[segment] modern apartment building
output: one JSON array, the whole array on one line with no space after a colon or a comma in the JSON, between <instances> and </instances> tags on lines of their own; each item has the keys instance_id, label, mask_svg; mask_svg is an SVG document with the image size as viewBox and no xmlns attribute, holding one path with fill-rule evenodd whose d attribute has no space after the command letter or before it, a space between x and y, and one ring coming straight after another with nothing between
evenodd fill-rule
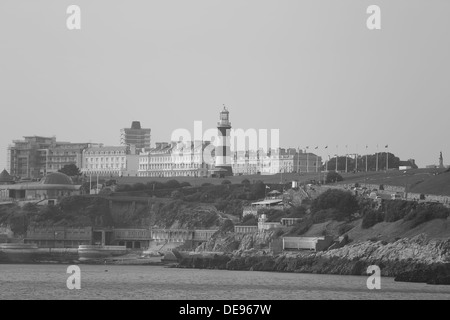
<instances>
[{"instance_id":1,"label":"modern apartment building","mask_svg":"<svg viewBox=\"0 0 450 320\"><path fill-rule=\"evenodd\" d=\"M120 144L124 146L130 146L134 145L138 149L149 149L151 145L151 129L147 128L142 128L139 121L133 121L131 127L132 128L125 128L121 129L121 133Z\"/></svg>"},{"instance_id":2,"label":"modern apartment building","mask_svg":"<svg viewBox=\"0 0 450 320\"><path fill-rule=\"evenodd\" d=\"M61 169L66 165L73 164L80 168L83 166L83 161L82 154L84 150L93 146L98 146L98 144L82 143L58 142L55 137L28 136L21 140L14 140L12 144L8 147L7 154L7 169L12 176L18 176L22 178L37 179L41 178L49 173L56 172Z\"/></svg>"}]
</instances>

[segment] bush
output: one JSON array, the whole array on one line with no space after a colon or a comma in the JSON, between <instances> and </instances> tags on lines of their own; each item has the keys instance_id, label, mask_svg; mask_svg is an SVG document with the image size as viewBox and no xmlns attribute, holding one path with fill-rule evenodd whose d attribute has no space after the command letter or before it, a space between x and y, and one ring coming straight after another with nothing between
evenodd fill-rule
<instances>
[{"instance_id":1,"label":"bush","mask_svg":"<svg viewBox=\"0 0 450 320\"><path fill-rule=\"evenodd\" d=\"M311 205L311 209L313 214L317 212L326 210L330 209L334 209L333 211L329 211L328 214L331 214L334 219L338 220L343 220L351 218L351 215L359 210L358 202L356 197L349 192L341 190L334 189L330 189L323 193L318 198L314 199Z\"/></svg>"},{"instance_id":2,"label":"bush","mask_svg":"<svg viewBox=\"0 0 450 320\"><path fill-rule=\"evenodd\" d=\"M170 180L165 183L165 187L169 189L175 189L180 188L180 183L176 180Z\"/></svg>"},{"instance_id":3,"label":"bush","mask_svg":"<svg viewBox=\"0 0 450 320\"><path fill-rule=\"evenodd\" d=\"M250 186L251 183L250 182L248 179L243 179L245 180L242 180L241 184L247 187Z\"/></svg>"},{"instance_id":4,"label":"bush","mask_svg":"<svg viewBox=\"0 0 450 320\"><path fill-rule=\"evenodd\" d=\"M179 199L183 198L183 194L182 192L178 190L174 190L171 194L171 198L175 199Z\"/></svg>"},{"instance_id":5,"label":"bush","mask_svg":"<svg viewBox=\"0 0 450 320\"><path fill-rule=\"evenodd\" d=\"M231 183L231 181L229 180L224 180L220 183L223 185L230 185Z\"/></svg>"},{"instance_id":6,"label":"bush","mask_svg":"<svg viewBox=\"0 0 450 320\"><path fill-rule=\"evenodd\" d=\"M142 191L146 189L146 185L145 185L142 183L137 183L135 184L131 187L132 192L133 191Z\"/></svg>"},{"instance_id":7,"label":"bush","mask_svg":"<svg viewBox=\"0 0 450 320\"><path fill-rule=\"evenodd\" d=\"M254 199L264 198L266 190L266 186L262 181L258 180L252 185L251 186L251 192Z\"/></svg>"},{"instance_id":8,"label":"bush","mask_svg":"<svg viewBox=\"0 0 450 320\"><path fill-rule=\"evenodd\" d=\"M344 180L342 176L338 173L334 171L332 171L328 173L326 177L326 183L332 183L339 182Z\"/></svg>"},{"instance_id":9,"label":"bush","mask_svg":"<svg viewBox=\"0 0 450 320\"><path fill-rule=\"evenodd\" d=\"M189 187L193 186L188 182L183 182L179 184L181 185L179 186L182 188Z\"/></svg>"},{"instance_id":10,"label":"bush","mask_svg":"<svg viewBox=\"0 0 450 320\"><path fill-rule=\"evenodd\" d=\"M340 226L339 227L338 232L340 236L346 234L346 233L354 228L354 226L349 224L344 224Z\"/></svg>"},{"instance_id":11,"label":"bush","mask_svg":"<svg viewBox=\"0 0 450 320\"><path fill-rule=\"evenodd\" d=\"M301 221L299 222L294 225L291 230L291 231L287 234L291 236L302 235L308 231L314 223L312 219L307 219L303 221Z\"/></svg>"},{"instance_id":12,"label":"bush","mask_svg":"<svg viewBox=\"0 0 450 320\"><path fill-rule=\"evenodd\" d=\"M241 225L248 226L254 226L258 225L258 221L257 218L253 215L247 215L243 217L242 221L243 222L239 224Z\"/></svg>"},{"instance_id":13,"label":"bush","mask_svg":"<svg viewBox=\"0 0 450 320\"><path fill-rule=\"evenodd\" d=\"M412 220L413 222L411 226L413 228L421 224L434 219L447 219L449 215L450 210L446 208L440 204L421 204L417 209L410 212L409 214L405 216L405 221L409 221Z\"/></svg>"},{"instance_id":14,"label":"bush","mask_svg":"<svg viewBox=\"0 0 450 320\"><path fill-rule=\"evenodd\" d=\"M365 213L362 221L362 225L361 225L363 229L367 229L383 221L384 219L383 214L377 211L372 209L368 209Z\"/></svg>"},{"instance_id":15,"label":"bush","mask_svg":"<svg viewBox=\"0 0 450 320\"><path fill-rule=\"evenodd\" d=\"M211 183L205 182L207 183L204 183L200 186L205 187L213 186L213 184Z\"/></svg>"}]
</instances>

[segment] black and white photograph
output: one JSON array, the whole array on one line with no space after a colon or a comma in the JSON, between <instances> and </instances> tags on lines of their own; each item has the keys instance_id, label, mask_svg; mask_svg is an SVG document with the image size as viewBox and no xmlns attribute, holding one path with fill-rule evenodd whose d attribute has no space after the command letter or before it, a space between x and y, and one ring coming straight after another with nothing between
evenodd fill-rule
<instances>
[{"instance_id":1,"label":"black and white photograph","mask_svg":"<svg viewBox=\"0 0 450 320\"><path fill-rule=\"evenodd\" d=\"M442 0L75 0L0 0L0 300L148 300L147 311L158 309L157 301L163 302L167 317L217 318L239 316L270 318L299 311L290 301L309 300L450 300L450 1Z\"/></svg>"}]
</instances>

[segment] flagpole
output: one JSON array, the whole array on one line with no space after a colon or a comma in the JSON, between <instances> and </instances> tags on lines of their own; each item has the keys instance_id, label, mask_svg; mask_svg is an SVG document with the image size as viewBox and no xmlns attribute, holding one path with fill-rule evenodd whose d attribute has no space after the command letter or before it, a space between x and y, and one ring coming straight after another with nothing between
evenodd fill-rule
<instances>
[{"instance_id":1,"label":"flagpole","mask_svg":"<svg viewBox=\"0 0 450 320\"><path fill-rule=\"evenodd\" d=\"M337 152L336 155L336 167L335 171L338 172L338 152L339 154L338 149L338 144L336 147Z\"/></svg>"},{"instance_id":2,"label":"flagpole","mask_svg":"<svg viewBox=\"0 0 450 320\"><path fill-rule=\"evenodd\" d=\"M367 150L368 146L366 144L366 173L368 170L368 159Z\"/></svg>"},{"instance_id":3,"label":"flagpole","mask_svg":"<svg viewBox=\"0 0 450 320\"><path fill-rule=\"evenodd\" d=\"M388 153L388 144L386 147L387 150L386 155L386 170L387 172L389 168Z\"/></svg>"},{"instance_id":4,"label":"flagpole","mask_svg":"<svg viewBox=\"0 0 450 320\"><path fill-rule=\"evenodd\" d=\"M306 172L309 173L309 159L308 150L306 150ZM306 148L309 149L309 146Z\"/></svg>"},{"instance_id":5,"label":"flagpole","mask_svg":"<svg viewBox=\"0 0 450 320\"><path fill-rule=\"evenodd\" d=\"M348 145L346 145L346 159L345 168L345 172L348 173Z\"/></svg>"},{"instance_id":6,"label":"flagpole","mask_svg":"<svg viewBox=\"0 0 450 320\"><path fill-rule=\"evenodd\" d=\"M376 170L378 173L378 154L379 152L378 145L377 143L377 147L376 162Z\"/></svg>"}]
</instances>

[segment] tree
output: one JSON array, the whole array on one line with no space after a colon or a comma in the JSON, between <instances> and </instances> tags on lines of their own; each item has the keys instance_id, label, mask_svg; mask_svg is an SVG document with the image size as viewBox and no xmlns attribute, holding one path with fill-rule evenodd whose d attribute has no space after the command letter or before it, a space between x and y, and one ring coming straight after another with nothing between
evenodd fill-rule
<instances>
[{"instance_id":1,"label":"tree","mask_svg":"<svg viewBox=\"0 0 450 320\"><path fill-rule=\"evenodd\" d=\"M65 174L68 176L73 177L82 175L81 174L81 172L78 167L74 164L68 164L70 165L66 165L61 169L58 172Z\"/></svg>"}]
</instances>

